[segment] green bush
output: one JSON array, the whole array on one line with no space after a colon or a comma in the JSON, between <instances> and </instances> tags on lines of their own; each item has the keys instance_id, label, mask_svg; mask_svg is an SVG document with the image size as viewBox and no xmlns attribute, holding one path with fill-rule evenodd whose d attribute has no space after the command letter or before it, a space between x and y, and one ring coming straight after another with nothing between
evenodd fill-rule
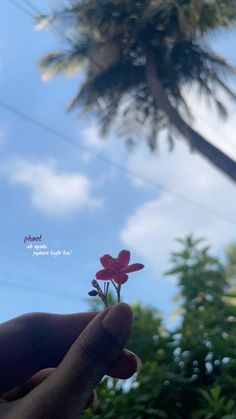
<instances>
[{"instance_id":1,"label":"green bush","mask_svg":"<svg viewBox=\"0 0 236 419\"><path fill-rule=\"evenodd\" d=\"M228 270L222 265L218 259L211 256L209 248L202 245L202 241L188 237L184 240L180 240L181 251L172 254L172 267L166 275L174 275L177 280L179 291L180 308L182 315L180 325L171 331L167 331L163 325L160 314L156 308L144 307L138 304L134 305L134 329L128 345L129 349L137 353L143 361L143 368L135 377L127 382L105 378L98 388L98 400L95 406L84 413L84 419L96 418L113 419L125 418L130 419L166 418L191 419L236 419L236 307L232 304L233 298L230 294L230 285L227 274Z\"/></svg>"}]
</instances>

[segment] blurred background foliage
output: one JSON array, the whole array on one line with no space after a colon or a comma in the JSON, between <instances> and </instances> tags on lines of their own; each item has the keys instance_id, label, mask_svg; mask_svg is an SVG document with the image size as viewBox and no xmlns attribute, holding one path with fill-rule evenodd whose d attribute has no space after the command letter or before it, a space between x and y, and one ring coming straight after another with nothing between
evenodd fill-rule
<instances>
[{"instance_id":1,"label":"blurred background foliage","mask_svg":"<svg viewBox=\"0 0 236 419\"><path fill-rule=\"evenodd\" d=\"M120 418L124 417L132 419L157 418L200 419L236 419L236 310L234 290L235 286L235 262L236 246L232 245L226 249L226 256L224 264L211 255L210 248L205 246L203 240L195 240L190 236L180 241L180 251L171 254L171 268L165 275L172 275L176 278L179 290L178 303L181 315L177 319L175 327L169 330L164 326L162 316L156 307L144 307L137 303L133 304L134 316L134 326L132 335L127 346L131 350L137 353L143 361L143 367L133 378L125 382L108 378L104 379L97 389L98 399L94 407L84 413L84 419L109 418Z\"/></svg>"}]
</instances>

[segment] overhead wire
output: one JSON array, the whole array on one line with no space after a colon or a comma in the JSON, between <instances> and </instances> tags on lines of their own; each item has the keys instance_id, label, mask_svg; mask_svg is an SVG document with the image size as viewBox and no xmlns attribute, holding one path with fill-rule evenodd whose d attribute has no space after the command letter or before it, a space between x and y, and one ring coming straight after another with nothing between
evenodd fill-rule
<instances>
[{"instance_id":1,"label":"overhead wire","mask_svg":"<svg viewBox=\"0 0 236 419\"><path fill-rule=\"evenodd\" d=\"M236 226L236 222L224 214L223 214L193 200L166 187L166 186L146 178L123 165L104 156L99 153L95 152L91 149L78 143L78 142L66 135L61 133L53 128L16 108L12 107L12 106L1 101L0 106L4 109L45 131L52 135L57 137L64 141L71 144L105 162L128 174L134 178L138 179L147 184L165 192L199 209L224 220ZM42 290L29 286L1 280L0 281L3 285L23 288L31 291L45 293ZM11 4L23 13L31 18L32 18L32 14L15 0L8 0ZM75 296L62 293L57 293L47 290L47 294L51 294L69 299L78 299ZM39 10L28 0L23 0L26 6L29 6L32 11L36 13L41 14ZM211 130L216 132L210 125ZM205 124L208 125L205 120Z\"/></svg>"},{"instance_id":2,"label":"overhead wire","mask_svg":"<svg viewBox=\"0 0 236 419\"><path fill-rule=\"evenodd\" d=\"M203 117L198 115L197 118L202 121L205 125L207 127L220 139L224 139L227 144L232 148L233 148L236 153L236 141L235 143L227 138L226 137L225 135L221 135L223 134L218 132L206 121Z\"/></svg>"},{"instance_id":3,"label":"overhead wire","mask_svg":"<svg viewBox=\"0 0 236 419\"><path fill-rule=\"evenodd\" d=\"M26 4L24 5L29 5L27 6L33 10L31 11L33 11L38 14L41 14L40 10L28 0L24 0L22 1Z\"/></svg>"},{"instance_id":4,"label":"overhead wire","mask_svg":"<svg viewBox=\"0 0 236 419\"><path fill-rule=\"evenodd\" d=\"M4 286L17 288L21 288L32 292L40 293L50 295L52 295L56 297L60 297L66 299L76 301L78 301L80 297L73 294L70 294L55 292L48 289L46 290L45 291L39 288L28 285L22 284L16 283L18 282L13 282L0 279L0 284L2 284Z\"/></svg>"},{"instance_id":5,"label":"overhead wire","mask_svg":"<svg viewBox=\"0 0 236 419\"><path fill-rule=\"evenodd\" d=\"M10 3L19 10L23 13L30 17L31 19L32 17L32 13L31 13L26 9L19 4L16 0L8 0L9 4Z\"/></svg>"},{"instance_id":6,"label":"overhead wire","mask_svg":"<svg viewBox=\"0 0 236 419\"><path fill-rule=\"evenodd\" d=\"M204 118L198 115L198 118L203 121L206 126L210 129L211 129L213 133L219 137L219 133L208 123L206 121ZM25 12L28 16L32 17L32 15L27 11L20 6L18 5L20 4L16 3L16 0L7 0L23 12ZM40 15L42 14L38 8L31 4L32 3L28 0L23 0L26 5L27 5L33 10ZM228 144L236 149L236 144L235 144L228 139L226 139L226 137L221 135L221 137L225 139L226 142L228 142ZM90 57L91 60L95 66L97 65L99 69L103 69L103 67L98 63Z\"/></svg>"},{"instance_id":7,"label":"overhead wire","mask_svg":"<svg viewBox=\"0 0 236 419\"><path fill-rule=\"evenodd\" d=\"M226 215L207 207L204 205L195 201L192 199L172 190L164 185L158 183L150 179L148 179L119 163L108 158L101 154L96 152L88 147L82 145L73 139L66 135L61 133L58 131L39 120L25 113L20 110L15 108L10 105L0 101L0 106L6 110L17 115L19 117L53 135L70 144L79 148L84 151L109 164L114 166L123 172L125 172L134 178L138 179L147 184L154 187L164 191L169 194L177 198L182 200L191 205L196 207L201 210L207 212L232 224L236 225L236 221L233 220ZM31 7L34 11L41 12L34 6L33 6L29 0L24 0L24 3ZM17 7L15 0L7 0ZM213 128L209 126L211 129Z\"/></svg>"},{"instance_id":8,"label":"overhead wire","mask_svg":"<svg viewBox=\"0 0 236 419\"><path fill-rule=\"evenodd\" d=\"M162 190L171 195L177 198L186 202L191 205L196 207L201 210L211 214L228 222L232 224L236 225L236 221L233 220L229 217L198 202L167 187L150 179L148 179L134 171L119 163L101 154L96 152L90 148L86 146L80 144L76 141L67 135L63 134L39 120L4 102L0 100L0 107L16 115L22 119L28 122L50 134L59 138L63 141L68 143L82 150L111 165L128 174L132 177L142 181L143 182L160 190Z\"/></svg>"}]
</instances>

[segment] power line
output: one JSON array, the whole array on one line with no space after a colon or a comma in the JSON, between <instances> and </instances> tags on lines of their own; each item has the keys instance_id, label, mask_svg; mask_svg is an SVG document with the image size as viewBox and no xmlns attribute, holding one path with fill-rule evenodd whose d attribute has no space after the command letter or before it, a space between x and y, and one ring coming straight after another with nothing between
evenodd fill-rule
<instances>
[{"instance_id":1,"label":"power line","mask_svg":"<svg viewBox=\"0 0 236 419\"><path fill-rule=\"evenodd\" d=\"M32 17L32 16L27 10L22 8L22 6L19 6L18 3L15 2L15 0L7 0L20 10L25 13L29 16ZM39 9L33 5L31 3L29 0L23 0L25 4L29 6L33 11L40 15L41 13ZM198 116L198 118L204 122L206 126L211 129L213 133L219 136L219 135L216 130L203 119L202 117ZM236 145L224 136L222 134L221 137L225 139L225 141L229 143L230 145L236 149ZM90 57L89 56L90 59L99 69L103 69L103 67Z\"/></svg>"},{"instance_id":2,"label":"power line","mask_svg":"<svg viewBox=\"0 0 236 419\"><path fill-rule=\"evenodd\" d=\"M9 111L16 114L21 118L26 120L31 123L37 126L51 134L91 154L107 163L112 165L116 167L120 170L124 171L133 177L142 181L160 190L163 190L169 194L188 203L189 204L198 208L201 210L212 214L219 218L223 219L231 224L236 225L236 222L225 215L207 207L181 194L175 192L168 188L149 179L147 179L137 173L118 163L107 158L100 154L95 152L87 147L81 145L77 142L69 137L59 132L38 120L26 114L21 111L10 106L0 101L0 106ZM28 4L31 8L40 13L38 9L37 9L31 4L29 0L24 0L25 4ZM16 4L14 0L8 0L13 4L19 8ZM27 12L28 16L30 14Z\"/></svg>"},{"instance_id":3,"label":"power line","mask_svg":"<svg viewBox=\"0 0 236 419\"><path fill-rule=\"evenodd\" d=\"M123 172L125 172L134 178L138 179L147 184L165 192L201 210L211 214L228 222L236 226L236 223L227 216L205 206L181 194L175 192L164 186L142 176L117 162L107 158L100 154L95 152L89 148L80 144L73 139L57 131L53 128L13 107L0 101L0 106L6 110L14 114L32 124L70 144L75 146L80 149L87 152L92 155L108 164L112 165ZM70 294L58 293L48 290L46 292L38 288L18 283L1 280L0 281L4 285L10 287L16 287L28 290L36 293L49 294L54 296L77 301L79 297ZM8 0L13 6L31 18L32 18L32 13L20 5L14 0ZM34 12L41 15L41 12L35 6L31 4L29 0L23 0L26 6L28 6ZM214 133L219 134L207 123L201 118L203 121Z\"/></svg>"},{"instance_id":4,"label":"power line","mask_svg":"<svg viewBox=\"0 0 236 419\"><path fill-rule=\"evenodd\" d=\"M26 5L28 5L28 7L32 9L32 10L38 14L41 14L38 8L34 5L28 0L23 0Z\"/></svg>"},{"instance_id":5,"label":"power line","mask_svg":"<svg viewBox=\"0 0 236 419\"><path fill-rule=\"evenodd\" d=\"M70 300L76 301L78 302L80 297L78 295L78 297L73 294L68 294L56 292L49 290L44 291L39 288L23 284L20 284L16 282L12 282L3 280L0 280L0 284L1 284L4 286L24 289L33 292L40 293L48 295L52 295L52 296L64 298Z\"/></svg>"},{"instance_id":6,"label":"power line","mask_svg":"<svg viewBox=\"0 0 236 419\"><path fill-rule=\"evenodd\" d=\"M175 197L203 211L213 215L226 221L234 225L236 225L235 221L224 214L207 207L204 205L197 202L186 196L176 192L165 186L143 176L121 164L94 151L90 148L82 145L73 139L66 135L61 133L53 128L44 123L21 111L9 105L4 102L0 101L0 105L2 108L39 128L52 135L90 154L110 165L114 166L121 171L127 173L132 177L137 179L149 185L154 187L159 190L163 190L170 195Z\"/></svg>"},{"instance_id":7,"label":"power line","mask_svg":"<svg viewBox=\"0 0 236 419\"><path fill-rule=\"evenodd\" d=\"M232 147L233 147L236 152L236 143L234 143L223 135L218 133L209 123L209 122L206 121L203 117L198 115L197 118L201 120L214 134L214 135L218 136L218 138L224 139L226 143L227 143Z\"/></svg>"},{"instance_id":8,"label":"power line","mask_svg":"<svg viewBox=\"0 0 236 419\"><path fill-rule=\"evenodd\" d=\"M31 18L32 18L32 14L26 9L19 4L14 0L8 0L8 2L12 4L12 5L18 9L23 13L30 17Z\"/></svg>"},{"instance_id":9,"label":"power line","mask_svg":"<svg viewBox=\"0 0 236 419\"><path fill-rule=\"evenodd\" d=\"M65 299L72 301L76 301L78 302L81 298L81 296L77 295L74 292L73 294L64 292L56 292L52 290L48 289L44 289L32 286L33 285L24 284L14 281L9 281L2 279L0 279L0 285L2 284L3 286L13 288L17 288L25 290L30 292L39 293L45 295L49 295ZM4 269L2 270L2 274L1 276L9 277L9 270ZM11 255L10 257L6 256L8 260L12 260L12 259ZM15 259L16 255L16 254L13 250L14 256ZM4 256L5 251L4 253L2 250L3 256ZM11 247L11 254L13 249ZM6 245L3 249L5 250ZM9 262L7 262L8 264L9 266ZM9 243L6 244L9 245Z\"/></svg>"}]
</instances>

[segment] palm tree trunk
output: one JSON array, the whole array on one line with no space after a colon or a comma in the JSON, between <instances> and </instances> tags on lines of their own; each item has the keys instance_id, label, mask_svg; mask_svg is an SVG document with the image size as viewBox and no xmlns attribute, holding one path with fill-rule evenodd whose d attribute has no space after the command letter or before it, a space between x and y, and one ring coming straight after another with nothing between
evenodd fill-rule
<instances>
[{"instance_id":1,"label":"palm tree trunk","mask_svg":"<svg viewBox=\"0 0 236 419\"><path fill-rule=\"evenodd\" d=\"M178 111L171 103L157 76L156 62L151 51L147 55L146 72L146 77L150 92L156 101L159 107L161 107L168 117L171 124L182 134L185 139L187 139L192 149L195 150L211 162L216 168L220 170L236 183L236 161L225 154L219 149L209 142L200 134L188 125L179 113Z\"/></svg>"}]
</instances>

